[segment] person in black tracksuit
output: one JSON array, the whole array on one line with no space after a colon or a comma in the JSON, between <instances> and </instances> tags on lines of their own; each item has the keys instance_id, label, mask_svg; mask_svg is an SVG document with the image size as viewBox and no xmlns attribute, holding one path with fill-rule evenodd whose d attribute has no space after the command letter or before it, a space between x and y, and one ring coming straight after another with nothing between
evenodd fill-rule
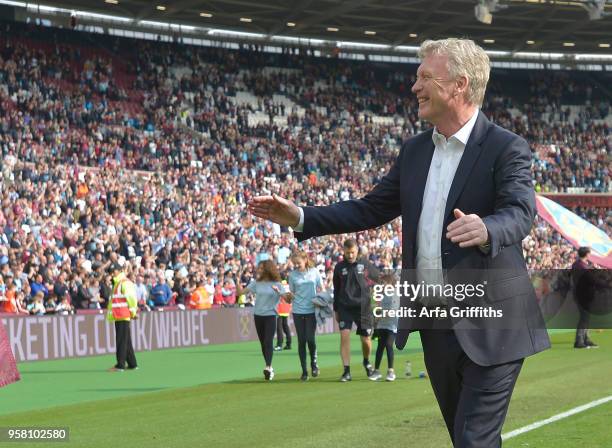
<instances>
[{"instance_id":1,"label":"person in black tracksuit","mask_svg":"<svg viewBox=\"0 0 612 448\"><path fill-rule=\"evenodd\" d=\"M373 324L373 318L370 303L370 287L379 277L379 271L367 260L358 258L359 250L355 239L349 239L344 242L344 259L335 266L333 277L334 295L334 310L335 318L339 325L341 336L341 354L344 370L340 380L344 382L351 380L350 367L350 332L354 322L357 327L357 333L361 338L364 368L368 377L374 372L369 360L371 349L371 339Z\"/></svg>"}]
</instances>

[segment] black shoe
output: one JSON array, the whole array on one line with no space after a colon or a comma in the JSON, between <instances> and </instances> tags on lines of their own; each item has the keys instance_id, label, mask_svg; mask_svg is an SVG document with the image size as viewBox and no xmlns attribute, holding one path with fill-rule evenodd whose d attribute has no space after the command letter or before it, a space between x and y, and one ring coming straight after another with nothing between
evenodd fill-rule
<instances>
[{"instance_id":1,"label":"black shoe","mask_svg":"<svg viewBox=\"0 0 612 448\"><path fill-rule=\"evenodd\" d=\"M340 379L341 382L348 382L352 380L351 374L348 372L347 372L343 374Z\"/></svg>"},{"instance_id":2,"label":"black shoe","mask_svg":"<svg viewBox=\"0 0 612 448\"><path fill-rule=\"evenodd\" d=\"M263 371L265 380L269 381L271 378L272 377L271 370L265 369Z\"/></svg>"},{"instance_id":3,"label":"black shoe","mask_svg":"<svg viewBox=\"0 0 612 448\"><path fill-rule=\"evenodd\" d=\"M127 370L138 370L139 368L138 366L135 366L131 367L127 367Z\"/></svg>"},{"instance_id":4,"label":"black shoe","mask_svg":"<svg viewBox=\"0 0 612 448\"><path fill-rule=\"evenodd\" d=\"M582 349L587 348L587 345L583 344L581 344L575 343L574 346L575 349Z\"/></svg>"},{"instance_id":5,"label":"black shoe","mask_svg":"<svg viewBox=\"0 0 612 448\"><path fill-rule=\"evenodd\" d=\"M285 345L283 348L283 350L291 350L291 346L289 345Z\"/></svg>"},{"instance_id":6,"label":"black shoe","mask_svg":"<svg viewBox=\"0 0 612 448\"><path fill-rule=\"evenodd\" d=\"M300 380L304 382L307 381L308 381L309 378L307 373L303 373L300 378Z\"/></svg>"},{"instance_id":7,"label":"black shoe","mask_svg":"<svg viewBox=\"0 0 612 448\"><path fill-rule=\"evenodd\" d=\"M373 374L374 370L373 366L369 363L368 364L364 364L364 368L366 372L366 375L369 377Z\"/></svg>"},{"instance_id":8,"label":"black shoe","mask_svg":"<svg viewBox=\"0 0 612 448\"><path fill-rule=\"evenodd\" d=\"M320 371L317 365L313 365L311 369L312 369L312 377L316 378L317 377L319 376Z\"/></svg>"},{"instance_id":9,"label":"black shoe","mask_svg":"<svg viewBox=\"0 0 612 448\"><path fill-rule=\"evenodd\" d=\"M592 341L591 340L587 340L585 344L587 348L599 348L599 346Z\"/></svg>"}]
</instances>

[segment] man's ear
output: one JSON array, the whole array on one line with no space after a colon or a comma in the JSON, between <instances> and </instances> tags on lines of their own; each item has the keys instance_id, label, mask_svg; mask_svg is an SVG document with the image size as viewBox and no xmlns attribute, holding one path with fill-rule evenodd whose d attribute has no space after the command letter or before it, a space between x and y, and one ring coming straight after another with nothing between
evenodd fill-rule
<instances>
[{"instance_id":1,"label":"man's ear","mask_svg":"<svg viewBox=\"0 0 612 448\"><path fill-rule=\"evenodd\" d=\"M467 90L469 83L469 79L465 76L461 76L457 78L456 83L456 88L457 88L456 92L460 94L464 94Z\"/></svg>"}]
</instances>

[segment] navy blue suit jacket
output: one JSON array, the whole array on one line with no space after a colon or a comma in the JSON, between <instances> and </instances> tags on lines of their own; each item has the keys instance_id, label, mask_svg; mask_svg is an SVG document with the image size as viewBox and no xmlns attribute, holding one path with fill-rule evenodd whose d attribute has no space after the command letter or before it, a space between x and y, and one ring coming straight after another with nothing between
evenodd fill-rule
<instances>
[{"instance_id":1,"label":"navy blue suit jacket","mask_svg":"<svg viewBox=\"0 0 612 448\"><path fill-rule=\"evenodd\" d=\"M463 349L473 362L482 365L493 365L520 359L550 347L550 343L525 264L521 243L530 231L535 214L535 196L530 168L532 156L529 146L523 138L490 122L480 111L453 180L446 203L443 235L440 242L443 269L448 270L463 268L492 273L488 278L487 299L506 314L513 316L511 328L498 329L492 319L483 319L466 326L457 325L454 330ZM356 232L378 227L402 215L402 266L404 270L416 268L417 228L421 212L424 191L434 148L431 129L406 141L392 167L385 177L364 197L321 207L304 207L304 232L294 234L299 241L322 235ZM468 214L476 214L483 219L490 237L490 251L486 255L476 247L462 248L445 238L446 228L455 218L452 212L456 207ZM411 330L420 328L418 323L406 318L401 323L396 345L403 348Z\"/></svg>"}]
</instances>

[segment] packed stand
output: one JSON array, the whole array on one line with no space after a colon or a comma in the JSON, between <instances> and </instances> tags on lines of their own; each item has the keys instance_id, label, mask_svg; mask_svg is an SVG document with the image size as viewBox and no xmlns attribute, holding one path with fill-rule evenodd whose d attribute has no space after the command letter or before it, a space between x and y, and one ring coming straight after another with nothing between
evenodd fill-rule
<instances>
[{"instance_id":1,"label":"packed stand","mask_svg":"<svg viewBox=\"0 0 612 448\"><path fill-rule=\"evenodd\" d=\"M247 216L244 205L254 195L273 192L302 204L316 205L363 196L388 170L403 141L426 126L417 120L415 100L409 92L415 71L362 70L359 64L245 50L232 51L107 38L105 49L79 46L70 32L2 24L0 67L0 142L2 153L0 276L4 310L23 314L70 313L77 309L102 309L111 293L110 266L116 262L127 265L136 284L140 306L146 309L171 305L189 308L194 291L203 291L215 307L248 305L248 298L236 297L235 284L247 284L259 259L275 258L284 272L291 268L290 254L297 246L288 230ZM530 137L535 151L534 177L536 188L546 191L563 188L564 184L609 190L609 172L600 165L610 158L610 129L604 126L580 131L572 123L551 138L541 116L511 118L512 101L499 95L493 82L491 99L483 109L499 123ZM539 221L524 245L529 267L562 267L572 249L544 223ZM400 221L395 222L357 236L362 251L380 268L401 267ZM329 287L334 264L342 254L341 236L330 236L301 244L313 256ZM559 153L558 159L544 150L562 139L566 149L580 144L581 151ZM249 91L259 96L257 105L237 103L234 99L237 91ZM249 115L257 111L269 114L269 122L249 124ZM273 94L283 94L296 105L290 109L274 100ZM588 220L610 220L596 211L581 210ZM263 68L276 64L290 70L271 73ZM276 115L286 117L286 127L274 123ZM391 117L391 121L375 123L373 116ZM577 173L571 180L560 166ZM179 77L175 67L189 68ZM52 36L43 46L40 38Z\"/></svg>"}]
</instances>

